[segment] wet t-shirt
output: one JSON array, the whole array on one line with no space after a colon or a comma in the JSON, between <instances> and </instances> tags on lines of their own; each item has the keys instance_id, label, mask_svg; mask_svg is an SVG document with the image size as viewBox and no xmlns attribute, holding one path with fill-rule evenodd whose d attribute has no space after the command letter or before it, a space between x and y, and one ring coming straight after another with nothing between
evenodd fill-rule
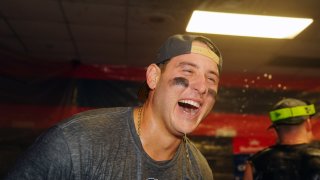
<instances>
[{"instance_id":1,"label":"wet t-shirt","mask_svg":"<svg viewBox=\"0 0 320 180\"><path fill-rule=\"evenodd\" d=\"M67 120L56 125L40 136L36 141L18 161L5 179L57 179L61 180L66 179L71 179L78 180L82 179L109 180L115 180L132 179L136 180L155 179L163 180L164 179L213 179L212 172L205 158L189 140L183 141L179 147L173 159L166 161L155 161L146 154L142 147L141 142L134 127L133 112L133 107L127 107L123 108L106 108L88 111L76 115Z\"/></svg>"}]
</instances>

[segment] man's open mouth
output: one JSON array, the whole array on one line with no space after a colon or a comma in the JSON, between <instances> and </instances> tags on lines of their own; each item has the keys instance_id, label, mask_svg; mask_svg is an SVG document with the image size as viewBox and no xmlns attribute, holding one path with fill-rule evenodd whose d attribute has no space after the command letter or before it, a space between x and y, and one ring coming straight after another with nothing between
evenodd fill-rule
<instances>
[{"instance_id":1,"label":"man's open mouth","mask_svg":"<svg viewBox=\"0 0 320 180\"><path fill-rule=\"evenodd\" d=\"M180 107L182 107L184 112L191 113L193 115L198 112L199 108L200 108L200 104L198 102L190 100L180 100L178 103Z\"/></svg>"}]
</instances>

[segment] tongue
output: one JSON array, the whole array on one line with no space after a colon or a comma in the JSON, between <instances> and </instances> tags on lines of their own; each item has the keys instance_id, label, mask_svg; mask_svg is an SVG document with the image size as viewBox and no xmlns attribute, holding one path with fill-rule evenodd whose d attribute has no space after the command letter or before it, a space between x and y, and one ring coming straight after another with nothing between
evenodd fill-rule
<instances>
[{"instance_id":1,"label":"tongue","mask_svg":"<svg viewBox=\"0 0 320 180\"><path fill-rule=\"evenodd\" d=\"M183 110L186 112L191 113L192 109L184 107L183 106Z\"/></svg>"}]
</instances>

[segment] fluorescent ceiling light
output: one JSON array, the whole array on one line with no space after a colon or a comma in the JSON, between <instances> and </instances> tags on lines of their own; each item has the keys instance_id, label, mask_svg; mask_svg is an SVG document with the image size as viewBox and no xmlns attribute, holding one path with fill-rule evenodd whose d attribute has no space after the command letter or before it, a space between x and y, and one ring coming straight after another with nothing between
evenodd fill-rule
<instances>
[{"instance_id":1,"label":"fluorescent ceiling light","mask_svg":"<svg viewBox=\"0 0 320 180\"><path fill-rule=\"evenodd\" d=\"M225 13L204 11L200 11L196 10L193 13L186 29L187 32L192 32L213 34L230 35L243 36L260 37L271 38L288 39L292 39L296 36L308 26L313 22L313 19L301 18L281 17L273 16L251 15L245 14Z\"/></svg>"}]
</instances>

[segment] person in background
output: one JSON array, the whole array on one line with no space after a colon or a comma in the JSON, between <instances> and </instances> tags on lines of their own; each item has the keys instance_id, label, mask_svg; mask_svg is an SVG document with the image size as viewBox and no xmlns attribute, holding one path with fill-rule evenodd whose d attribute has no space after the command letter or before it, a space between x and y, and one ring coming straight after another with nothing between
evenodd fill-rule
<instances>
[{"instance_id":1,"label":"person in background","mask_svg":"<svg viewBox=\"0 0 320 180\"><path fill-rule=\"evenodd\" d=\"M213 179L213 173L206 159L186 135L192 132L211 111L216 101L218 87L222 65L222 57L217 47L208 38L198 35L179 35L170 36L160 48L155 62L148 66L146 72L146 82L141 88L138 94L143 103L140 107L121 107L96 109L77 114L66 120L59 123L40 136L20 159L9 173L6 179L107 179L113 180L134 179L140 180L151 179Z\"/></svg>"},{"instance_id":2,"label":"person in background","mask_svg":"<svg viewBox=\"0 0 320 180\"><path fill-rule=\"evenodd\" d=\"M278 136L278 140L276 144L261 151L256 153L248 159L243 180L253 180L251 179L260 180L316 180L320 179L320 143L313 140L311 116L315 114L315 108L313 104L308 104L300 100L292 98L287 98L277 102L270 114L270 118L272 122L271 128L274 128Z\"/></svg>"}]
</instances>

